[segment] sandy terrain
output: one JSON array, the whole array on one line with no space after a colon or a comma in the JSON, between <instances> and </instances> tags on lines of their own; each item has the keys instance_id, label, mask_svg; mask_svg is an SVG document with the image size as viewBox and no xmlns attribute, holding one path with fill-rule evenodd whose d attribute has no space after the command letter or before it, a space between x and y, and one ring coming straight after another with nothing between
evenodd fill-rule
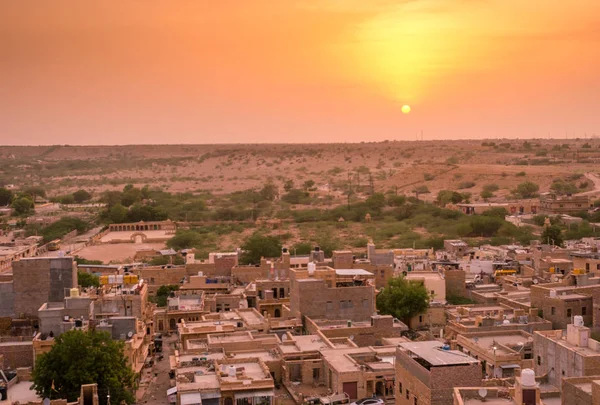
<instances>
[{"instance_id":1,"label":"sandy terrain","mask_svg":"<svg viewBox=\"0 0 600 405\"><path fill-rule=\"evenodd\" d=\"M153 243L141 244L127 243L125 244L107 244L95 245L86 247L77 253L77 255L89 260L100 260L107 264L110 262L131 262L137 250L144 249L164 249L166 244L160 243Z\"/></svg>"},{"instance_id":2,"label":"sandy terrain","mask_svg":"<svg viewBox=\"0 0 600 405\"><path fill-rule=\"evenodd\" d=\"M357 144L255 145L167 145L97 146L5 147L0 149L0 159L6 163L0 170L0 181L22 185L41 184L56 195L84 188L98 194L105 190L120 190L127 183L157 187L173 192L208 192L219 194L252 188L260 188L269 178L280 187L290 178L298 187L306 180L314 180L320 193L332 195L336 200L341 200L350 180L352 185L365 189L371 186L377 191L397 190L409 194L416 186L427 186L432 193L419 197L432 200L439 190L452 189L473 193L475 202L484 185L494 183L501 188L495 194L500 198L507 195L519 183L527 180L540 184L540 191L547 191L553 179L588 172L598 172L600 161L600 139L574 140L528 140L494 140L495 147L481 140L361 143ZM468 188L460 188L466 183L476 183Z\"/></svg>"}]
</instances>

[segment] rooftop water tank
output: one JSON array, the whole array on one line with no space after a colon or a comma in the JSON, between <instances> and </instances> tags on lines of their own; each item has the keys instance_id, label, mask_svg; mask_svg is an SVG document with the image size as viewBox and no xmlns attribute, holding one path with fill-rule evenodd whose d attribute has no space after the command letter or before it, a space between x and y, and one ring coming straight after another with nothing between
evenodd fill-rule
<instances>
[{"instance_id":1,"label":"rooftop water tank","mask_svg":"<svg viewBox=\"0 0 600 405\"><path fill-rule=\"evenodd\" d=\"M535 374L534 370L528 368L521 371L521 382L523 387L532 387L536 386L535 375Z\"/></svg>"},{"instance_id":2,"label":"rooftop water tank","mask_svg":"<svg viewBox=\"0 0 600 405\"><path fill-rule=\"evenodd\" d=\"M308 265L308 274L312 276L314 273L316 269L316 264L313 262L309 262Z\"/></svg>"},{"instance_id":3,"label":"rooftop water tank","mask_svg":"<svg viewBox=\"0 0 600 405\"><path fill-rule=\"evenodd\" d=\"M198 276L203 276L203 271L198 271Z\"/></svg>"},{"instance_id":4,"label":"rooftop water tank","mask_svg":"<svg viewBox=\"0 0 600 405\"><path fill-rule=\"evenodd\" d=\"M70 291L70 297L79 297L79 289L77 288L71 288Z\"/></svg>"},{"instance_id":5,"label":"rooftop water tank","mask_svg":"<svg viewBox=\"0 0 600 405\"><path fill-rule=\"evenodd\" d=\"M582 316L578 315L574 316L574 324L575 326L579 326L583 327L584 325L584 321Z\"/></svg>"},{"instance_id":6,"label":"rooftop water tank","mask_svg":"<svg viewBox=\"0 0 600 405\"><path fill-rule=\"evenodd\" d=\"M231 365L230 365L228 369L228 375L231 377L235 377L236 375L236 370L235 366Z\"/></svg>"},{"instance_id":7,"label":"rooftop water tank","mask_svg":"<svg viewBox=\"0 0 600 405\"><path fill-rule=\"evenodd\" d=\"M556 290L552 289L551 289L549 293L550 298L555 298L557 294L556 295Z\"/></svg>"}]
</instances>

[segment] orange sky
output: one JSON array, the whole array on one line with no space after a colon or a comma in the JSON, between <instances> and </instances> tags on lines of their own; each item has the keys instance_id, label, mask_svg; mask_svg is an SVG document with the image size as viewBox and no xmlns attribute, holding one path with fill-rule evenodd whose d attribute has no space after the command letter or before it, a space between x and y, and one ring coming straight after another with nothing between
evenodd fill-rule
<instances>
[{"instance_id":1,"label":"orange sky","mask_svg":"<svg viewBox=\"0 0 600 405\"><path fill-rule=\"evenodd\" d=\"M391 139L413 139L422 129L426 138L545 137L600 135L600 3L596 0L313 0L51 0L0 0L0 144L224 143L229 142L348 142ZM413 106L409 116L399 112L403 103Z\"/></svg>"}]
</instances>

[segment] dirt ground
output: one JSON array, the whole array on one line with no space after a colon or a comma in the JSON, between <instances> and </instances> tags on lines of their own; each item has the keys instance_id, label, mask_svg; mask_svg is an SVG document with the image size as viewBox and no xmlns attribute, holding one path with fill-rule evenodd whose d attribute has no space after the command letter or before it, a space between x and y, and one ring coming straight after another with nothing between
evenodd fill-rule
<instances>
[{"instance_id":1,"label":"dirt ground","mask_svg":"<svg viewBox=\"0 0 600 405\"><path fill-rule=\"evenodd\" d=\"M140 186L148 184L172 192L208 192L219 194L260 187L269 179L281 187L286 180L292 179L297 187L307 180L314 180L318 191L340 197L352 175L352 185L372 186L375 191L397 190L401 193L411 193L416 186L427 186L431 193L422 196L423 199L433 199L439 190L448 189L472 192L475 202L485 184L498 184L497 198L503 198L522 181L531 181L540 185L540 191L547 191L554 178L597 171L600 160L600 139L562 140L527 140L527 145L524 140L493 140L497 147L491 147L483 140L392 142L349 144L259 145L166 145L3 147L0 156L8 162L2 169L5 178L17 184L41 183L55 194L62 194L84 188L97 195L104 190L121 190L125 184L130 183ZM475 183L467 189L460 189L463 183ZM84 167L75 171L70 164ZM55 168L62 163L61 170Z\"/></svg>"},{"instance_id":2,"label":"dirt ground","mask_svg":"<svg viewBox=\"0 0 600 405\"><path fill-rule=\"evenodd\" d=\"M123 243L121 244L109 244L95 245L86 247L77 253L78 256L90 260L100 260L105 263L115 262L122 263L132 261L137 250L144 249L165 249L165 243L144 243L140 244L130 243Z\"/></svg>"}]
</instances>

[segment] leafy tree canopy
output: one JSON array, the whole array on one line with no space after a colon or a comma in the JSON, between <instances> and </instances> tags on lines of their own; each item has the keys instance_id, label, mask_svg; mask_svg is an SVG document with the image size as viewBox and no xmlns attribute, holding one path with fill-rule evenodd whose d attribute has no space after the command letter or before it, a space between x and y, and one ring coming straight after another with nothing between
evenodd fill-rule
<instances>
[{"instance_id":1,"label":"leafy tree canopy","mask_svg":"<svg viewBox=\"0 0 600 405\"><path fill-rule=\"evenodd\" d=\"M409 281L403 277L396 277L389 280L388 285L377 297L377 308L382 314L391 315L401 320L406 323L413 317L427 310L429 303L430 296L423 283Z\"/></svg>"},{"instance_id":2,"label":"leafy tree canopy","mask_svg":"<svg viewBox=\"0 0 600 405\"><path fill-rule=\"evenodd\" d=\"M539 190L539 185L529 181L525 181L527 182L520 183L517 187L512 193L523 198L531 198L536 197Z\"/></svg>"},{"instance_id":3,"label":"leafy tree canopy","mask_svg":"<svg viewBox=\"0 0 600 405\"><path fill-rule=\"evenodd\" d=\"M0 188L0 206L6 206L10 205L13 199L14 195L13 195L12 191L5 188Z\"/></svg>"},{"instance_id":4,"label":"leafy tree canopy","mask_svg":"<svg viewBox=\"0 0 600 405\"><path fill-rule=\"evenodd\" d=\"M28 197L22 197L15 199L12 201L12 205L11 205L17 215L23 215L28 214L33 210L34 204L32 199Z\"/></svg>"},{"instance_id":5,"label":"leafy tree canopy","mask_svg":"<svg viewBox=\"0 0 600 405\"><path fill-rule=\"evenodd\" d=\"M85 272L78 272L78 285L84 288L93 287L99 287L100 285L99 277L93 274Z\"/></svg>"},{"instance_id":6,"label":"leafy tree canopy","mask_svg":"<svg viewBox=\"0 0 600 405\"><path fill-rule=\"evenodd\" d=\"M552 225L546 228L545 228L541 235L542 243L547 243L559 246L563 246L564 239L561 228L556 225Z\"/></svg>"},{"instance_id":7,"label":"leafy tree canopy","mask_svg":"<svg viewBox=\"0 0 600 405\"><path fill-rule=\"evenodd\" d=\"M244 253L241 255L240 262L244 264L259 264L261 257L278 257L281 255L282 247L281 241L277 237L273 236L264 235L258 232L256 232L248 238L246 240L242 246Z\"/></svg>"},{"instance_id":8,"label":"leafy tree canopy","mask_svg":"<svg viewBox=\"0 0 600 405\"><path fill-rule=\"evenodd\" d=\"M98 384L100 404L105 405L107 400L107 394L110 390L111 403L118 404L124 401L129 404L134 403L134 398L131 392L134 382L134 374L128 364L123 352L124 346L123 342L113 340L107 332L72 330L59 335L50 351L38 357L32 375L33 387L39 396L66 398L68 402L76 401L80 393L81 385L94 383Z\"/></svg>"},{"instance_id":9,"label":"leafy tree canopy","mask_svg":"<svg viewBox=\"0 0 600 405\"><path fill-rule=\"evenodd\" d=\"M91 199L91 195L88 191L81 189L73 193L73 197L75 202L78 203L82 203Z\"/></svg>"}]
</instances>

